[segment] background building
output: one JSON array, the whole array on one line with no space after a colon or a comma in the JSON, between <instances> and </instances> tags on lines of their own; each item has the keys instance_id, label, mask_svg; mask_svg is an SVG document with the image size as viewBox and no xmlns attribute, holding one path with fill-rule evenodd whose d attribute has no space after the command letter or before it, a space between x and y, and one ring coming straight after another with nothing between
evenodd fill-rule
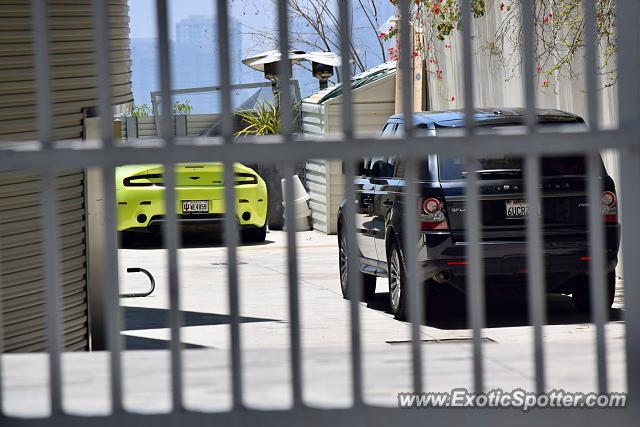
<instances>
[{"instance_id":1,"label":"background building","mask_svg":"<svg viewBox=\"0 0 640 427\"><path fill-rule=\"evenodd\" d=\"M219 74L219 50L217 40L217 22L215 18L210 16L192 16L175 23L175 40L171 41L172 88L177 89L218 85L220 81ZM135 104L150 104L150 92L160 90L158 66L157 38L139 38L131 40L133 67L133 87ZM241 62L243 49L241 24L236 20L230 18L229 29L230 34L231 72L232 83L242 83L247 81L248 72ZM188 94L173 99L183 101L188 98L193 108L192 113L212 113L218 110L217 94Z\"/></svg>"}]
</instances>

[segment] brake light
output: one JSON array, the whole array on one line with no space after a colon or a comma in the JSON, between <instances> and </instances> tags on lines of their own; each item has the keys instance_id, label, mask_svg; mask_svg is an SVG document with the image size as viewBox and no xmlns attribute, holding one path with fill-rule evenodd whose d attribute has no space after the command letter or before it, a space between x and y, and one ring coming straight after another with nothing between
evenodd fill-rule
<instances>
[{"instance_id":1,"label":"brake light","mask_svg":"<svg viewBox=\"0 0 640 427\"><path fill-rule=\"evenodd\" d=\"M426 214L433 214L438 211L440 210L440 202L438 199L432 198L427 198L423 203L423 209Z\"/></svg>"},{"instance_id":2,"label":"brake light","mask_svg":"<svg viewBox=\"0 0 640 427\"><path fill-rule=\"evenodd\" d=\"M611 191L604 191L601 196L602 214L606 223L617 223L618 221L617 197L615 193Z\"/></svg>"},{"instance_id":3,"label":"brake light","mask_svg":"<svg viewBox=\"0 0 640 427\"><path fill-rule=\"evenodd\" d=\"M442 202L436 198L428 198L421 201L419 211L420 209L420 218L421 228L423 231L428 230L447 230L449 228Z\"/></svg>"}]
</instances>

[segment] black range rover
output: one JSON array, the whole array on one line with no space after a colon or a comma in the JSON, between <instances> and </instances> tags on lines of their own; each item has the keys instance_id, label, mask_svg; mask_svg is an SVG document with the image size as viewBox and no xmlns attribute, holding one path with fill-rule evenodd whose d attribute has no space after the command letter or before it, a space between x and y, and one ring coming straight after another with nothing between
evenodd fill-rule
<instances>
[{"instance_id":1,"label":"black range rover","mask_svg":"<svg viewBox=\"0 0 640 427\"><path fill-rule=\"evenodd\" d=\"M547 292L571 294L576 307L582 311L590 310L588 220L586 160L582 155L581 156L543 157L541 161L541 203L537 210L542 220L544 246L543 253ZM363 284L362 296L366 300L375 293L376 277L388 277L390 309L397 318L407 318L408 306L405 296L406 278L403 251L408 247L403 241L402 212L406 205L403 199L404 180L402 159L395 157L365 159L356 182L356 239L360 256L357 260ZM452 287L464 293L466 270L464 216L465 171L463 159L453 156L426 155L420 166L418 188L419 202L410 204L411 208L419 210L420 228L418 258L427 297L443 287ZM529 211L523 187L523 159L510 157L478 159L477 164L482 221L481 235L487 296L507 292L526 293L527 258L526 217ZM617 214L617 199L614 182L602 165L601 172L603 190L601 199L606 243L608 283L608 304L613 304L620 229ZM463 111L414 113L414 123L419 131L434 135L464 126ZM516 109L477 110L473 121L486 130L499 132L507 127L523 126L523 111ZM575 115L555 110L538 110L537 115L539 125L582 126L583 120ZM338 213L338 227L340 274L343 297L348 297L347 255L342 206ZM403 116L397 115L389 118L382 132L382 137L398 135L403 129Z\"/></svg>"}]
</instances>

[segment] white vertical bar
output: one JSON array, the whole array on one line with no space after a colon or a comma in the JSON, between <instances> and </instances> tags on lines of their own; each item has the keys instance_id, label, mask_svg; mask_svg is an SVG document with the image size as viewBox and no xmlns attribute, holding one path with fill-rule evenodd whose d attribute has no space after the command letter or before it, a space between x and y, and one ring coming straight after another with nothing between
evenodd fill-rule
<instances>
[{"instance_id":1,"label":"white vertical bar","mask_svg":"<svg viewBox=\"0 0 640 427\"><path fill-rule=\"evenodd\" d=\"M640 57L637 53L637 49L640 44L640 35L638 29L640 25L640 2L636 0L618 0L616 6L617 49L618 53L616 60L618 77L618 117L620 129L637 144L639 140L637 125L640 120L640 83L637 78L640 73ZM640 205L640 193L637 186L640 181L640 152L637 148L621 151L620 203L624 234L622 241L623 275L628 281L640 277L640 247L637 243L640 239L640 226L636 220L637 210ZM640 288L636 286L626 286L624 292L626 349L627 383L629 402L640 401L640 337L640 300ZM629 408L637 419L640 415L640 405L634 405Z\"/></svg>"},{"instance_id":2,"label":"white vertical bar","mask_svg":"<svg viewBox=\"0 0 640 427\"><path fill-rule=\"evenodd\" d=\"M4 352L4 339L3 316L3 296L2 273L2 247L0 244L0 420L3 416L4 411L3 398L3 374L2 376L3 365L2 361L3 361L2 355Z\"/></svg>"},{"instance_id":3,"label":"white vertical bar","mask_svg":"<svg viewBox=\"0 0 640 427\"><path fill-rule=\"evenodd\" d=\"M411 7L410 9L411 0L402 0L399 2L400 8L400 66L402 86L402 109L403 113L405 138L410 139L413 134L413 105L413 90L412 55L411 57L413 43L410 18L411 14Z\"/></svg>"},{"instance_id":4,"label":"white vertical bar","mask_svg":"<svg viewBox=\"0 0 640 427\"><path fill-rule=\"evenodd\" d=\"M478 192L478 180L475 170L475 159L467 156L465 160L467 175L466 189L467 205L467 212L465 226L468 245L468 271L467 284L468 316L473 332L473 367L474 389L478 394L484 390L483 360L482 351L482 329L485 323L483 262L480 243L482 222ZM461 0L463 46L465 121L465 128L468 135L472 136L474 132L474 106L473 81L471 25L471 11L470 0Z\"/></svg>"},{"instance_id":5,"label":"white vertical bar","mask_svg":"<svg viewBox=\"0 0 640 427\"><path fill-rule=\"evenodd\" d=\"M529 206L529 214L527 219L528 265L528 282L527 286L528 294L529 319L533 329L534 342L533 346L536 388L536 393L544 393L545 387L544 349L543 328L546 322L546 301L545 280L545 266L542 260L542 202L540 187L540 158L536 155L527 155L525 169L526 198Z\"/></svg>"},{"instance_id":6,"label":"white vertical bar","mask_svg":"<svg viewBox=\"0 0 640 427\"><path fill-rule=\"evenodd\" d=\"M462 25L463 47L462 51L463 55L463 75L464 97L465 128L468 135L474 134L474 115L474 97L473 74L473 68L472 59L473 59L471 34L472 30L471 9L471 0L461 0L461 17Z\"/></svg>"},{"instance_id":7,"label":"white vertical bar","mask_svg":"<svg viewBox=\"0 0 640 427\"><path fill-rule=\"evenodd\" d=\"M527 219L528 269L528 282L527 286L528 296L529 319L533 329L533 352L536 388L537 393L543 393L545 389L545 378L543 328L546 321L546 311L545 268L542 258L542 231L541 216L542 202L540 188L540 157L531 155L526 157L525 168L526 198L530 207L530 214ZM536 132L536 126L534 71L534 36L535 27L534 20L535 2L521 2L522 13L524 85L525 103L525 123L530 133Z\"/></svg>"},{"instance_id":8,"label":"white vertical bar","mask_svg":"<svg viewBox=\"0 0 640 427\"><path fill-rule=\"evenodd\" d=\"M354 406L361 406L363 402L360 327L359 304L362 292L362 281L360 272L358 267L359 253L357 247L355 217L355 201L353 180L355 175L355 166L353 161L344 161L345 179L345 189L344 222L342 229L342 233L346 233L347 259L353 261L347 262L348 292L350 303L351 331L351 353L352 375L352 393Z\"/></svg>"},{"instance_id":9,"label":"white vertical bar","mask_svg":"<svg viewBox=\"0 0 640 427\"><path fill-rule=\"evenodd\" d=\"M171 338L170 345L171 361L172 406L174 411L183 411L182 385L182 362L180 329L182 322L182 318L180 310L179 276L177 254L180 243L176 215L175 165L171 162L163 164L163 170L165 213L165 221L163 229L163 235L164 243L167 249L168 263L169 293L169 315ZM170 53L168 33L168 13L166 0L157 0L157 22L159 45L159 64L161 92L161 110L159 128L160 134L168 148L174 145L174 137L172 132Z\"/></svg>"},{"instance_id":10,"label":"white vertical bar","mask_svg":"<svg viewBox=\"0 0 640 427\"><path fill-rule=\"evenodd\" d=\"M51 115L51 87L49 79L49 62L48 39L48 2L39 0L31 0L32 27L33 35L33 46L35 66L35 72L37 92L37 120L40 142L46 147L50 147L53 143L54 139Z\"/></svg>"},{"instance_id":11,"label":"white vertical bar","mask_svg":"<svg viewBox=\"0 0 640 427\"><path fill-rule=\"evenodd\" d=\"M417 244L420 235L418 229L418 211L412 207L417 206L417 197L418 163L413 159L406 159L406 169L405 206L403 224L405 248L403 254L405 258L408 282L407 291L407 300L409 304L409 312L412 325L412 367L414 392L419 393L423 392L422 344L420 334L421 323L424 317L423 284L418 278L417 257ZM409 0L403 0L399 2L400 10L400 62L402 97L402 107L404 122L404 131L405 143L411 143L414 129L413 122L413 80L411 52L413 43L410 25L411 8Z\"/></svg>"},{"instance_id":12,"label":"white vertical bar","mask_svg":"<svg viewBox=\"0 0 640 427\"><path fill-rule=\"evenodd\" d=\"M42 229L44 245L44 292L46 312L47 332L47 341L49 356L49 363L51 412L54 417L63 413L62 404L60 322L59 311L61 304L58 278L57 238L56 174L50 169L45 169L41 175L43 188L42 193ZM48 23L48 3L36 0L32 0L31 4L32 22L32 28L34 40L34 53L36 69L38 130L40 140L44 147L48 149L52 148L54 140L52 116L51 91L49 76Z\"/></svg>"},{"instance_id":13,"label":"white vertical bar","mask_svg":"<svg viewBox=\"0 0 640 427\"><path fill-rule=\"evenodd\" d=\"M111 384L110 388L113 414L123 413L121 356L122 342L120 332L122 323L119 302L119 282L117 248L116 219L115 168L111 167L104 167L102 176L103 186L105 216L104 233L104 261L106 268L104 269L106 286L104 298L107 327L107 344L109 351ZM93 11L95 26L96 71L98 87L97 93L101 131L102 147L111 147L115 144L113 130L111 76L108 11L107 2L100 0L93 0Z\"/></svg>"},{"instance_id":14,"label":"white vertical bar","mask_svg":"<svg viewBox=\"0 0 640 427\"><path fill-rule=\"evenodd\" d=\"M542 259L543 242L542 237L542 202L540 187L540 158L535 155L530 155L525 158L525 171L526 198L530 207L527 223L527 233L528 255L527 259L528 279L527 285L529 317L533 330L533 352L536 393L543 393L545 389L545 377L543 327L546 322L546 311L545 266ZM534 16L535 2L521 2L522 12L523 42L524 91L525 97L525 123L530 133L535 132L537 120L535 109L534 60L534 46L533 37L535 29Z\"/></svg>"},{"instance_id":15,"label":"white vertical bar","mask_svg":"<svg viewBox=\"0 0 640 427\"><path fill-rule=\"evenodd\" d=\"M640 205L640 193L637 186L640 181L640 151L636 149L632 151L622 151L620 161L621 167L619 196L622 222L624 234L621 251L623 258L623 276L628 284L636 278L640 277L640 246L640 223L636 220L637 210ZM624 288L626 352L626 368L627 390L631 402L637 401L640 396L640 308L640 288L632 285ZM636 417L640 416L640 405L632 405ZM631 219L625 222L626 217Z\"/></svg>"},{"instance_id":16,"label":"white vertical bar","mask_svg":"<svg viewBox=\"0 0 640 427\"><path fill-rule=\"evenodd\" d=\"M288 17L288 1L278 1L278 23L279 45L281 55L281 59L278 64L279 90L279 109L281 124L280 132L285 138L290 135L292 127L292 107L291 96L291 62L289 58L289 40Z\"/></svg>"},{"instance_id":17,"label":"white vertical bar","mask_svg":"<svg viewBox=\"0 0 640 427\"><path fill-rule=\"evenodd\" d=\"M93 12L95 27L96 70L98 89L97 93L98 97L99 117L101 117L101 131L103 148L114 144L113 135L113 125L112 121L113 111L112 102L110 48L109 37L109 20L108 5L106 1L102 0L93 0Z\"/></svg>"},{"instance_id":18,"label":"white vertical bar","mask_svg":"<svg viewBox=\"0 0 640 427\"><path fill-rule=\"evenodd\" d=\"M43 188L42 195L42 225L44 245L44 278L47 331L47 337L49 360L51 412L53 416L63 414L62 403L62 386L61 369L60 310L61 303L60 298L58 262L58 251L56 187L56 174L50 169L46 169L41 176Z\"/></svg>"},{"instance_id":19,"label":"white vertical bar","mask_svg":"<svg viewBox=\"0 0 640 427\"><path fill-rule=\"evenodd\" d=\"M418 168L419 162L414 159L405 159L405 206L403 220L403 238L405 245L403 253L406 264L406 271L408 280L407 293L407 300L409 304L409 311L411 324L413 388L415 393L420 393L424 391L423 377L421 327L425 315L423 282L419 279L417 259L418 244L422 242L418 226L417 208L418 204Z\"/></svg>"},{"instance_id":20,"label":"white vertical bar","mask_svg":"<svg viewBox=\"0 0 640 427\"><path fill-rule=\"evenodd\" d=\"M172 102L171 91L170 49L168 33L168 19L167 0L156 0L156 4L158 39L158 45L159 67L161 96L159 117L156 117L159 134L165 141L166 145L173 145L173 139L171 121L171 106Z\"/></svg>"},{"instance_id":21,"label":"white vertical bar","mask_svg":"<svg viewBox=\"0 0 640 427\"><path fill-rule=\"evenodd\" d=\"M109 351L110 363L111 390L112 412L116 414L124 413L122 391L122 362L121 357L122 343L121 334L122 316L119 303L119 284L116 222L115 167L104 167L103 172L103 186L105 217L104 232L104 260L106 268L104 268L105 277L104 310L106 314L106 321L107 347Z\"/></svg>"},{"instance_id":22,"label":"white vertical bar","mask_svg":"<svg viewBox=\"0 0 640 427\"><path fill-rule=\"evenodd\" d=\"M293 179L294 169L290 164L285 169L285 216L287 232L288 275L289 287L290 332L291 344L291 372L293 407L298 408L303 405L302 388L301 360L298 285L298 276L295 211ZM288 57L289 53L288 2L281 0L278 4L278 16L279 44L281 55L278 72L280 81L280 106L281 134L284 138L284 142L290 142L293 127L292 118L293 104L291 100L291 85L290 80L291 64Z\"/></svg>"},{"instance_id":23,"label":"white vertical bar","mask_svg":"<svg viewBox=\"0 0 640 427\"><path fill-rule=\"evenodd\" d=\"M597 56L596 49L597 45L596 32L596 0L583 0L584 8L585 32L584 41L586 53L585 56L585 65L587 89L587 100L588 120L591 130L597 130L599 127L599 104L597 86Z\"/></svg>"},{"instance_id":24,"label":"white vertical bar","mask_svg":"<svg viewBox=\"0 0 640 427\"><path fill-rule=\"evenodd\" d=\"M342 96L342 130L346 143L353 143L353 114L350 59L351 55L351 2L347 0L338 0L339 14L340 49L342 64L341 68ZM351 327L351 353L353 406L359 406L363 405L363 391L361 343L361 329L359 307L362 290L362 283L357 263L348 262L348 268L347 275L350 279L349 288ZM344 166L345 172L345 223L343 232L346 232L347 248L347 257L351 260L359 259L355 234L355 203L353 181L355 174L355 164L351 161L346 161Z\"/></svg>"},{"instance_id":25,"label":"white vertical bar","mask_svg":"<svg viewBox=\"0 0 640 427\"><path fill-rule=\"evenodd\" d=\"M534 27L534 17L535 1L525 1L520 3L522 10L523 53L524 83L525 107L525 123L528 127L530 132L534 132L536 123L535 100L534 69L534 45L533 41Z\"/></svg>"},{"instance_id":26,"label":"white vertical bar","mask_svg":"<svg viewBox=\"0 0 640 427\"><path fill-rule=\"evenodd\" d=\"M180 237L176 219L177 197L175 187L176 182L175 165L170 163L164 165L163 177L165 189L165 212L166 222L164 223L163 234L164 243L168 251L169 303L170 307L169 314L171 341L170 341L173 407L174 411L181 411L183 407L182 390L183 385L182 374L182 358L181 327L183 323L182 314L180 310L180 293L179 270L177 251L180 246Z\"/></svg>"},{"instance_id":27,"label":"white vertical bar","mask_svg":"<svg viewBox=\"0 0 640 427\"><path fill-rule=\"evenodd\" d=\"M290 333L291 345L291 373L293 404L294 409L303 406L302 390L301 345L299 296L298 285L298 269L297 256L296 229L295 200L293 181L292 177L294 173L294 168L289 165L284 167L286 180L285 187L285 222L287 229L288 269L289 291Z\"/></svg>"},{"instance_id":28,"label":"white vertical bar","mask_svg":"<svg viewBox=\"0 0 640 427\"><path fill-rule=\"evenodd\" d=\"M353 106L351 80L351 15L351 0L338 0L339 12L339 23L340 43L341 65L342 103L342 132L348 143L353 137Z\"/></svg>"},{"instance_id":29,"label":"white vertical bar","mask_svg":"<svg viewBox=\"0 0 640 427\"><path fill-rule=\"evenodd\" d=\"M467 315L468 322L471 326L473 338L473 367L474 389L475 393L481 393L484 389L482 340L482 329L485 323L485 315L483 261L481 251L480 243L482 227L482 222L478 192L478 178L476 172L476 162L474 157L466 157L465 162L467 174L466 183L466 190L467 206L465 220L465 225L467 245L468 269L466 284L468 314Z\"/></svg>"},{"instance_id":30,"label":"white vertical bar","mask_svg":"<svg viewBox=\"0 0 640 427\"><path fill-rule=\"evenodd\" d=\"M228 161L224 163L225 203L225 215L224 232L227 249L229 298L231 354L232 403L234 410L241 410L243 406L242 360L239 321L239 287L237 263L237 240L238 236L237 221L234 210L235 202L235 190L233 162ZM233 143L233 114L231 102L230 73L230 55L228 43L229 38L228 19L228 9L227 0L217 0L218 26L218 38L220 57L220 73L222 121L221 133L227 145Z\"/></svg>"},{"instance_id":31,"label":"white vertical bar","mask_svg":"<svg viewBox=\"0 0 640 427\"><path fill-rule=\"evenodd\" d=\"M595 323L598 384L598 392L607 393L606 340L604 327L608 319L608 308L606 288L607 282L605 275L605 259L604 228L601 207L601 195L602 191L601 170L602 166L600 157L597 152L589 152L588 157L588 215L590 259L590 293L592 322Z\"/></svg>"}]
</instances>

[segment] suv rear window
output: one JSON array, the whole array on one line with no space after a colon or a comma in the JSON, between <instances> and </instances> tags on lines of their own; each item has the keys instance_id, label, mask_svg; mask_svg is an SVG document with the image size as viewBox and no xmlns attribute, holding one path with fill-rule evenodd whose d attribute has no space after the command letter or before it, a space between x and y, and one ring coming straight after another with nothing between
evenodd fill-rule
<instances>
[{"instance_id":1,"label":"suv rear window","mask_svg":"<svg viewBox=\"0 0 640 427\"><path fill-rule=\"evenodd\" d=\"M584 156L554 156L554 157L542 157L541 172L542 176L585 175L586 171L585 160ZM476 171L481 171L487 176L492 178L499 175L518 176L522 176L523 162L523 158L507 157L495 158L478 159L476 165ZM465 173L464 159L460 157L446 156L439 156L439 174L441 180L457 180L464 179Z\"/></svg>"}]
</instances>

